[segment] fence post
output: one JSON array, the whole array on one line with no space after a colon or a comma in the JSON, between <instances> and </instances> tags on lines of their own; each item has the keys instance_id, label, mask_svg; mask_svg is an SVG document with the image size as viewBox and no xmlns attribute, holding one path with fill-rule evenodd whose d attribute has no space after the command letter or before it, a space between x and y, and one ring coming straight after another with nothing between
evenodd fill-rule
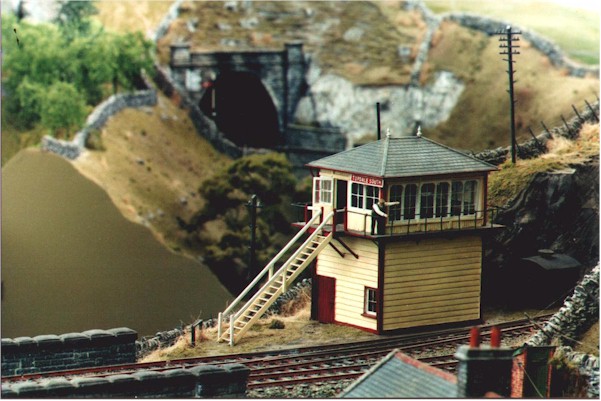
<instances>
[{"instance_id":1,"label":"fence post","mask_svg":"<svg viewBox=\"0 0 601 401\"><path fill-rule=\"evenodd\" d=\"M232 346L234 345L234 315L230 315L230 325L229 329L230 333L229 345Z\"/></svg>"},{"instance_id":2,"label":"fence post","mask_svg":"<svg viewBox=\"0 0 601 401\"><path fill-rule=\"evenodd\" d=\"M572 105L572 109L573 109L576 115L579 119L580 123L584 123L585 121L581 116L578 111L574 105Z\"/></svg>"},{"instance_id":3,"label":"fence post","mask_svg":"<svg viewBox=\"0 0 601 401\"><path fill-rule=\"evenodd\" d=\"M585 102L591 112L595 118L596 121L599 122L599 119L595 111L591 106L587 100L585 98Z\"/></svg>"},{"instance_id":4,"label":"fence post","mask_svg":"<svg viewBox=\"0 0 601 401\"><path fill-rule=\"evenodd\" d=\"M218 317L218 341L221 338L222 334L222 312L219 312Z\"/></svg>"}]
</instances>

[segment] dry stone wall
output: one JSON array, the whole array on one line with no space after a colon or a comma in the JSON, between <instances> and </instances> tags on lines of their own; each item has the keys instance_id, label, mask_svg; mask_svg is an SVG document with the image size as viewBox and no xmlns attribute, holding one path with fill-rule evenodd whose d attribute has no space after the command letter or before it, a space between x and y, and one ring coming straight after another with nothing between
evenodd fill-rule
<instances>
[{"instance_id":1,"label":"dry stone wall","mask_svg":"<svg viewBox=\"0 0 601 401\"><path fill-rule=\"evenodd\" d=\"M127 93L114 95L99 105L94 110L87 118L85 128L76 133L73 141L66 141L57 139L50 136L43 137L42 142L42 149L54 153L71 160L76 159L84 149L88 137L92 131L101 129L106 123L109 118L126 108L131 108L150 107L156 105L157 101L157 94L155 90L145 90L132 93Z\"/></svg>"},{"instance_id":2,"label":"dry stone wall","mask_svg":"<svg viewBox=\"0 0 601 401\"><path fill-rule=\"evenodd\" d=\"M100 366L130 363L134 363L136 359L135 341L138 333L128 328L114 328L116 329L104 330L95 329L79 333L70 333L59 335L41 335L34 337L2 338L1 346L2 376L7 376Z\"/></svg>"},{"instance_id":3,"label":"dry stone wall","mask_svg":"<svg viewBox=\"0 0 601 401\"><path fill-rule=\"evenodd\" d=\"M446 13L439 15L434 14L424 3L422 0L410 0L405 2L405 9L419 10L428 26L428 33L425 37L420 50L420 54L427 54L429 50L430 41L433 31L435 31L440 23L445 20L453 21L464 27L476 30L484 33L488 35L494 35L500 32L505 32L509 22L469 13L457 12ZM521 37L530 43L535 48L547 56L553 65L559 68L565 68L569 75L580 77L588 75L593 75L598 76L600 71L598 66L588 66L580 64L572 60L552 41L530 30L522 28L516 26L512 26L512 30L516 32L521 32ZM421 71L421 63L414 66L414 73Z\"/></svg>"},{"instance_id":4,"label":"dry stone wall","mask_svg":"<svg viewBox=\"0 0 601 401\"><path fill-rule=\"evenodd\" d=\"M201 365L187 369L172 369L161 372L144 370L139 370L130 374L119 374L102 377L51 378L33 381L29 380L10 384L2 384L2 398L25 398L29 399L40 398L153 398L240 398L244 397L246 390L246 384L250 369L241 364L233 363L219 366Z\"/></svg>"}]
</instances>

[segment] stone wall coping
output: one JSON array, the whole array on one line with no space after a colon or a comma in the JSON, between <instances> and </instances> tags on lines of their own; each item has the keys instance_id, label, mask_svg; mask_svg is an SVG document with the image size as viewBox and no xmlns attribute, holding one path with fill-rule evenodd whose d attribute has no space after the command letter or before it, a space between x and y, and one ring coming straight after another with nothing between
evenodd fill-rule
<instances>
[{"instance_id":1,"label":"stone wall coping","mask_svg":"<svg viewBox=\"0 0 601 401\"><path fill-rule=\"evenodd\" d=\"M3 338L1 341L1 350L3 353L7 353L14 352L18 350L18 344L13 340L9 338Z\"/></svg>"},{"instance_id":2,"label":"stone wall coping","mask_svg":"<svg viewBox=\"0 0 601 401\"><path fill-rule=\"evenodd\" d=\"M7 387L9 386L3 384L1 390L1 397L4 398L14 398L17 394L11 387Z\"/></svg>"},{"instance_id":3,"label":"stone wall coping","mask_svg":"<svg viewBox=\"0 0 601 401\"><path fill-rule=\"evenodd\" d=\"M137 339L138 335L136 331L126 327L122 327L107 330L95 329L85 331L81 333L67 333L59 335L50 334L40 335L32 337L2 338L2 353L10 353L21 352L38 347L44 348L61 347L71 348L84 345L88 346L92 346L134 343Z\"/></svg>"},{"instance_id":4,"label":"stone wall coping","mask_svg":"<svg viewBox=\"0 0 601 401\"><path fill-rule=\"evenodd\" d=\"M85 344L90 343L91 339L90 337L81 333L67 333L59 336L63 344L72 346L81 345Z\"/></svg>"},{"instance_id":5,"label":"stone wall coping","mask_svg":"<svg viewBox=\"0 0 601 401\"><path fill-rule=\"evenodd\" d=\"M103 385L109 383L109 382L106 378L98 377L79 377L71 380L71 384L76 387L81 388L85 388L94 386Z\"/></svg>"},{"instance_id":6,"label":"stone wall coping","mask_svg":"<svg viewBox=\"0 0 601 401\"><path fill-rule=\"evenodd\" d=\"M18 345L20 346L23 345L31 344L35 343L35 340L31 337L16 337L18 338L14 338L14 342Z\"/></svg>"},{"instance_id":7,"label":"stone wall coping","mask_svg":"<svg viewBox=\"0 0 601 401\"><path fill-rule=\"evenodd\" d=\"M160 380L164 378L164 374L160 372L152 371L141 370L131 374L131 376L135 378L137 380L142 382L146 382Z\"/></svg>"},{"instance_id":8,"label":"stone wall coping","mask_svg":"<svg viewBox=\"0 0 601 401\"><path fill-rule=\"evenodd\" d=\"M119 374L117 375L112 375L107 377L107 380L112 383L119 383L117 384L126 383L131 383L137 381L137 378L136 378L129 374Z\"/></svg>"},{"instance_id":9,"label":"stone wall coping","mask_svg":"<svg viewBox=\"0 0 601 401\"><path fill-rule=\"evenodd\" d=\"M20 396L28 394L30 394L38 392L41 390L41 386L32 382L20 382L22 383L17 383L12 386L12 390Z\"/></svg>"},{"instance_id":10,"label":"stone wall coping","mask_svg":"<svg viewBox=\"0 0 601 401\"><path fill-rule=\"evenodd\" d=\"M164 372L164 376L175 379L178 378L193 378L195 375L193 373L186 369L181 368L179 369L175 369Z\"/></svg>"},{"instance_id":11,"label":"stone wall coping","mask_svg":"<svg viewBox=\"0 0 601 401\"><path fill-rule=\"evenodd\" d=\"M250 372L249 368L238 362L218 366L212 365L200 365L189 369L181 368L170 370L163 372L140 370L130 374L119 374L106 377L79 377L68 379L63 377L43 379L36 381L26 381L2 385L2 397L35 398L51 395L98 394L105 394L109 396L118 389L112 385L136 391L147 389L149 385L160 384L167 379L172 387L175 381L181 382L178 387L187 384L192 385L196 382L203 385L208 384L212 386L234 381L245 381Z\"/></svg>"},{"instance_id":12,"label":"stone wall coping","mask_svg":"<svg viewBox=\"0 0 601 401\"><path fill-rule=\"evenodd\" d=\"M62 343L60 337L57 335L52 334L49 334L45 335L40 335L33 337L33 339L38 345L39 346L47 347L52 346L57 346L61 344Z\"/></svg>"},{"instance_id":13,"label":"stone wall coping","mask_svg":"<svg viewBox=\"0 0 601 401\"><path fill-rule=\"evenodd\" d=\"M74 387L72 382L62 377L57 377L59 378L53 378L48 380L46 383L42 384L43 387L48 390L54 390L66 388L72 388Z\"/></svg>"}]
</instances>

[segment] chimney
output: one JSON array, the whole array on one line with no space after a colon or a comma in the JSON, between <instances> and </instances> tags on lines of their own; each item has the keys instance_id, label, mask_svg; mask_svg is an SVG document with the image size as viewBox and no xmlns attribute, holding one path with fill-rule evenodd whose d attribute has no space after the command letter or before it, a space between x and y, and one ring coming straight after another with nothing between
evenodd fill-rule
<instances>
[{"instance_id":1,"label":"chimney","mask_svg":"<svg viewBox=\"0 0 601 401\"><path fill-rule=\"evenodd\" d=\"M513 349L506 347L501 347L501 336L500 331L496 326L491 329L491 345L480 345L480 329L474 326L470 333L470 345L460 347L454 356L459 360L457 378L458 398L481 398L491 391L503 397L509 397L511 393L511 383L513 359Z\"/></svg>"}]
</instances>

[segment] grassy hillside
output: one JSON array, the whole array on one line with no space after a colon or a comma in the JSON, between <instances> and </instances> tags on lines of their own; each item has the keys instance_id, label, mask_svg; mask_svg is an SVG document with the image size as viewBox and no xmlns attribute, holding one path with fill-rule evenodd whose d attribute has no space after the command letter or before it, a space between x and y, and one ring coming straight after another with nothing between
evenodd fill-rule
<instances>
[{"instance_id":1,"label":"grassy hillside","mask_svg":"<svg viewBox=\"0 0 601 401\"><path fill-rule=\"evenodd\" d=\"M478 14L511 22L517 26L533 30L555 42L572 59L586 64L599 65L600 32L599 15L599 8L595 11L572 7L568 4L560 5L550 1L533 0L529 1L515 0L496 1L426 0L426 5L436 13L460 11Z\"/></svg>"},{"instance_id":2,"label":"grassy hillside","mask_svg":"<svg viewBox=\"0 0 601 401\"><path fill-rule=\"evenodd\" d=\"M140 109L127 109L112 117L99 134L103 150L88 152L73 162L76 168L107 191L112 200L128 219L151 227L153 232L174 251L186 251L182 232L177 224L175 216L188 220L203 204L204 200L196 193L204 179L211 177L218 168L231 161L218 152L203 138L198 135L185 111L177 107L168 99L160 94L158 103L155 107Z\"/></svg>"},{"instance_id":3,"label":"grassy hillside","mask_svg":"<svg viewBox=\"0 0 601 401\"><path fill-rule=\"evenodd\" d=\"M424 77L426 79L434 72L440 70L452 71L467 85L449 119L427 134L449 146L476 151L508 145L510 130L507 63L499 53L498 39L479 32L466 29L452 22L444 22L433 41L428 61L429 67ZM566 72L552 66L547 58L530 46L528 42L521 40L520 54L514 57L515 67L516 127L519 140L530 139L529 126L537 133L542 130L540 122L544 121L549 126L560 125L560 115L573 116L572 105L582 108L584 99L592 101L598 93L599 83L598 77L579 78L567 76Z\"/></svg>"}]
</instances>

